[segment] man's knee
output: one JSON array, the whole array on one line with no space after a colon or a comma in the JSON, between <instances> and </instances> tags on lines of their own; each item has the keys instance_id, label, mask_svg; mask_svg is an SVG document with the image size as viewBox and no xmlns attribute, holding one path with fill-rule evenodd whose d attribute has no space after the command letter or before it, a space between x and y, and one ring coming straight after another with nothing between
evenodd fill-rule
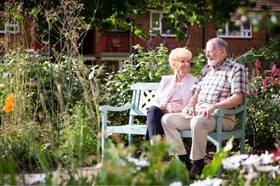
<instances>
[{"instance_id":1,"label":"man's knee","mask_svg":"<svg viewBox=\"0 0 280 186\"><path fill-rule=\"evenodd\" d=\"M190 122L190 126L192 130L199 128L205 128L206 125L205 125L207 121L206 122L206 117L204 116L196 116L192 118Z\"/></svg>"}]
</instances>

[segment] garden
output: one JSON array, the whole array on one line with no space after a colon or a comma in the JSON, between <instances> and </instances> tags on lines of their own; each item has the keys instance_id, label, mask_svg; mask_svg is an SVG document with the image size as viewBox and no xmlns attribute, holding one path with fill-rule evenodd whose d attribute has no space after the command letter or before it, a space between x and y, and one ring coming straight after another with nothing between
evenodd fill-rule
<instances>
[{"instance_id":1,"label":"garden","mask_svg":"<svg viewBox=\"0 0 280 186\"><path fill-rule=\"evenodd\" d=\"M133 145L127 147L127 136L113 136L105 152L103 160L100 156L101 116L99 110L100 105L123 105L131 100L130 84L138 82L159 82L162 75L171 74L168 62L168 48L163 44L152 50L147 51L140 45L133 46L133 52L128 59L124 60L120 69L114 73L108 73L103 65L85 65L83 56L79 54L80 43L93 23L97 24L99 15L95 15L96 19L88 20L83 14L86 4L73 0L51 1L55 6L48 5L43 8L38 1L29 1L30 8L23 6L21 1L6 1L1 10L1 20L11 20L23 23L28 16L36 26L36 35L32 36L42 41L40 50L28 49L26 38L29 31L22 25L20 34L7 33L0 39L1 47L6 52L1 55L0 71L0 185L164 185L280 185L280 60L280 36L271 38L265 47L248 51L242 55L235 58L237 62L245 65L250 77L250 92L247 112L246 137L245 147L246 153L241 155L237 153L237 142L232 139L227 142L222 150L214 155L203 171L201 177L197 180L190 180L184 164L176 158L169 158L167 152L172 146L159 138L155 138L155 144L152 148L147 142L143 142L143 137L136 137ZM198 76L202 67L206 64L206 59L202 50L192 58L192 74ZM110 115L108 119L113 121L128 122L127 113ZM145 122L145 118L139 118L139 123ZM221 177L217 177L218 171L222 171ZM153 6L160 6L156 0ZM141 10L135 9L131 14ZM122 15L115 14L115 18Z\"/></svg>"}]
</instances>

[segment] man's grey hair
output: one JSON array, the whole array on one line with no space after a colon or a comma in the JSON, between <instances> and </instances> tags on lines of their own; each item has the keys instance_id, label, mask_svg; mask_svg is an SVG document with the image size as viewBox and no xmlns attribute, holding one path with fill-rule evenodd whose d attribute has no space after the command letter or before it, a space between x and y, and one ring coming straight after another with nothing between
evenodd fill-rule
<instances>
[{"instance_id":1,"label":"man's grey hair","mask_svg":"<svg viewBox=\"0 0 280 186\"><path fill-rule=\"evenodd\" d=\"M217 46L217 48L224 48L226 51L227 57L231 58L231 52L228 44L224 39L220 38L215 38L211 39L207 42L215 43Z\"/></svg>"}]
</instances>

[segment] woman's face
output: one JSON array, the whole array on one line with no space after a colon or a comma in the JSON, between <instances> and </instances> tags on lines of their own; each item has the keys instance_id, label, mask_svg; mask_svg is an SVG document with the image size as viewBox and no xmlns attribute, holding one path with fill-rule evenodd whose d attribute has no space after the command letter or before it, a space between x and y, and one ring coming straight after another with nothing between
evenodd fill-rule
<instances>
[{"instance_id":1,"label":"woman's face","mask_svg":"<svg viewBox=\"0 0 280 186\"><path fill-rule=\"evenodd\" d=\"M176 74L177 75L181 77L183 77L188 74L188 73L190 69L190 60L189 60L185 58L180 58L176 60L175 63L174 67L173 68Z\"/></svg>"}]
</instances>

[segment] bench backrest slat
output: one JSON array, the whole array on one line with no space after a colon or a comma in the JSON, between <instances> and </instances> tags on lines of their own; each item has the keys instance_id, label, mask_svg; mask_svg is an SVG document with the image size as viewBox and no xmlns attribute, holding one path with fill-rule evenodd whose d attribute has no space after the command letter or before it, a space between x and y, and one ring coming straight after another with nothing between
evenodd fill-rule
<instances>
[{"instance_id":1,"label":"bench backrest slat","mask_svg":"<svg viewBox=\"0 0 280 186\"><path fill-rule=\"evenodd\" d=\"M148 107L149 107L155 95L157 88L158 90L159 83L136 83L130 86L131 90L133 90L132 101L133 107L130 111L130 115L133 116L146 116Z\"/></svg>"}]
</instances>

